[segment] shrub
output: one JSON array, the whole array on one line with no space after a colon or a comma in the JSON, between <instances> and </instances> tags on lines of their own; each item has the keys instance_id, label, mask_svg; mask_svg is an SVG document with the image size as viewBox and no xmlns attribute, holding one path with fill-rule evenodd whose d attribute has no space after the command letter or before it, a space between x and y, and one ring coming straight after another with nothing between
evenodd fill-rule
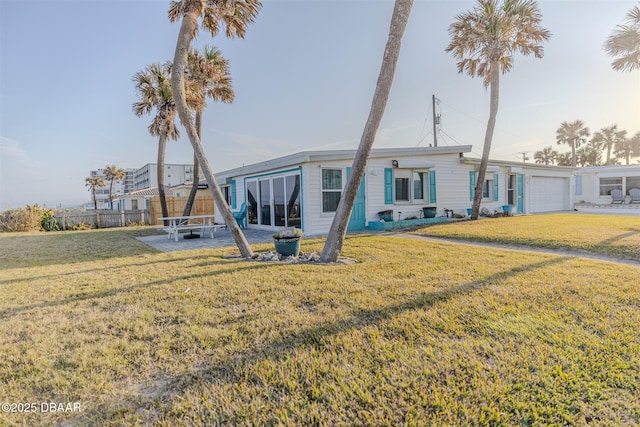
<instances>
[{"instance_id":1,"label":"shrub","mask_svg":"<svg viewBox=\"0 0 640 427\"><path fill-rule=\"evenodd\" d=\"M92 225L87 224L83 222L80 222L68 227L68 230L74 231L79 230L90 230L94 228Z\"/></svg>"},{"instance_id":2,"label":"shrub","mask_svg":"<svg viewBox=\"0 0 640 427\"><path fill-rule=\"evenodd\" d=\"M41 227L46 231L60 231L60 226L57 220L54 216L54 211L51 209L44 209L42 214Z\"/></svg>"},{"instance_id":3,"label":"shrub","mask_svg":"<svg viewBox=\"0 0 640 427\"><path fill-rule=\"evenodd\" d=\"M0 213L0 232L40 231L43 230L50 231L55 231L60 230L59 224L55 217L52 209L43 208L36 204L10 210Z\"/></svg>"},{"instance_id":4,"label":"shrub","mask_svg":"<svg viewBox=\"0 0 640 427\"><path fill-rule=\"evenodd\" d=\"M30 231L36 231L41 230L41 224L43 216L43 208L37 205L28 205L25 207L19 208L6 211L0 214L0 231L7 232Z\"/></svg>"}]
</instances>

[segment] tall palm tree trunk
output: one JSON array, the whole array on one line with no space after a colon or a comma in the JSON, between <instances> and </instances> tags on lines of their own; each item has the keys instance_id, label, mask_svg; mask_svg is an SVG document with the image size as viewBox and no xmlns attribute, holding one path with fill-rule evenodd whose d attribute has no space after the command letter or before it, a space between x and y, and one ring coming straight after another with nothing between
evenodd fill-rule
<instances>
[{"instance_id":1,"label":"tall palm tree trunk","mask_svg":"<svg viewBox=\"0 0 640 427\"><path fill-rule=\"evenodd\" d=\"M191 215L192 208L194 203L198 188L199 182L199 165L197 157L194 152L193 165L193 181L187 201L183 212L183 216L187 216ZM201 140L202 118L202 111L197 111L195 117L195 124L198 136Z\"/></svg>"},{"instance_id":2,"label":"tall palm tree trunk","mask_svg":"<svg viewBox=\"0 0 640 427\"><path fill-rule=\"evenodd\" d=\"M94 210L98 211L97 210L97 192L95 186L92 187L92 192L94 204Z\"/></svg>"},{"instance_id":3,"label":"tall palm tree trunk","mask_svg":"<svg viewBox=\"0 0 640 427\"><path fill-rule=\"evenodd\" d=\"M113 195L112 197L113 182L114 180L112 179L110 180L109 195L110 209L113 210Z\"/></svg>"},{"instance_id":4,"label":"tall palm tree trunk","mask_svg":"<svg viewBox=\"0 0 640 427\"><path fill-rule=\"evenodd\" d=\"M158 190L160 205L161 207L162 217L169 217L166 199L164 180L165 159L166 145L166 133L163 129L159 138L158 148L157 163L157 174ZM165 220L163 225L167 226L169 222Z\"/></svg>"},{"instance_id":5,"label":"tall palm tree trunk","mask_svg":"<svg viewBox=\"0 0 640 427\"><path fill-rule=\"evenodd\" d=\"M184 82L184 71L186 67L188 51L191 42L197 29L198 18L203 6L203 2L190 2L186 7L182 20L175 51L171 81L173 94L180 120L185 128L203 173L209 184L215 202L233 238L243 257L247 258L254 255L248 242L239 227L224 197L209 163L191 117L186 101Z\"/></svg>"},{"instance_id":6,"label":"tall palm tree trunk","mask_svg":"<svg viewBox=\"0 0 640 427\"><path fill-rule=\"evenodd\" d=\"M483 194L483 190L486 173L495 125L498 110L499 98L499 75L500 77L499 65L497 61L492 61L491 65L490 98L490 112L486 130L482 156L480 166L478 173L473 202L471 219L476 220L479 214L480 206Z\"/></svg>"},{"instance_id":7,"label":"tall palm tree trunk","mask_svg":"<svg viewBox=\"0 0 640 427\"><path fill-rule=\"evenodd\" d=\"M374 142L376 133L383 115L391 88L401 45L401 41L413 4L413 0L396 0L393 12L388 39L385 49L382 63L370 111L352 167L351 173L339 202L331 227L320 258L321 262L334 262L338 259L344 240L350 216L360 184L366 168L368 158Z\"/></svg>"}]
</instances>

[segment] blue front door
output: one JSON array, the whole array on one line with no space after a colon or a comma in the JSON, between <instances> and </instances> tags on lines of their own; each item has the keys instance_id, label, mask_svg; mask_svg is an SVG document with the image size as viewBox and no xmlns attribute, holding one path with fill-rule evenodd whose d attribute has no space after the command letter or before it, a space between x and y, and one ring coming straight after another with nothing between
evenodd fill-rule
<instances>
[{"instance_id":1,"label":"blue front door","mask_svg":"<svg viewBox=\"0 0 640 427\"><path fill-rule=\"evenodd\" d=\"M359 187L351 214L350 220L348 226L347 231L353 231L364 230L366 226L365 192L364 175ZM349 178L351 172L351 168L347 166L347 178Z\"/></svg>"},{"instance_id":2,"label":"blue front door","mask_svg":"<svg viewBox=\"0 0 640 427\"><path fill-rule=\"evenodd\" d=\"M524 201L523 197L524 187L524 177L522 174L518 174L517 177L517 188L516 192L517 196L517 213L524 213Z\"/></svg>"}]
</instances>

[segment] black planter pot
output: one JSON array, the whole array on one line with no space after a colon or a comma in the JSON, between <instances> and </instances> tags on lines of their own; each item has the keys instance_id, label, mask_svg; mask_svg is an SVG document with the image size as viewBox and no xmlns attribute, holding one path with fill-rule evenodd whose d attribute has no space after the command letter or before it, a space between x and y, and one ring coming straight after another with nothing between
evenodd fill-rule
<instances>
[{"instance_id":1,"label":"black planter pot","mask_svg":"<svg viewBox=\"0 0 640 427\"><path fill-rule=\"evenodd\" d=\"M423 207L423 214L424 218L435 218L436 216L436 207Z\"/></svg>"},{"instance_id":2,"label":"black planter pot","mask_svg":"<svg viewBox=\"0 0 640 427\"><path fill-rule=\"evenodd\" d=\"M290 237L286 238L274 238L274 243L276 252L281 255L286 257L289 256L298 256L300 251L300 237Z\"/></svg>"}]
</instances>

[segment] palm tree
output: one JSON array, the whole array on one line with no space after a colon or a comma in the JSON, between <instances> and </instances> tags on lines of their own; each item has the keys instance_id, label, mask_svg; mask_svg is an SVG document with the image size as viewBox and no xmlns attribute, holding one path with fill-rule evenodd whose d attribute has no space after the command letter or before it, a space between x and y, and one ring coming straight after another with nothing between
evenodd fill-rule
<instances>
[{"instance_id":1,"label":"palm tree","mask_svg":"<svg viewBox=\"0 0 640 427\"><path fill-rule=\"evenodd\" d=\"M97 196L96 192L98 188L104 187L105 185L103 178L98 176L93 177L89 177L85 178L85 186L89 187L89 191L92 191L92 197L94 204L94 209L97 210Z\"/></svg>"},{"instance_id":2,"label":"palm tree","mask_svg":"<svg viewBox=\"0 0 640 427\"><path fill-rule=\"evenodd\" d=\"M605 42L604 48L609 55L615 58L612 64L612 68L617 71L631 71L636 69L640 69L640 6L635 6L626 14L626 25L617 25L617 27Z\"/></svg>"},{"instance_id":3,"label":"palm tree","mask_svg":"<svg viewBox=\"0 0 640 427\"><path fill-rule=\"evenodd\" d=\"M159 137L157 157L157 177L159 198L163 217L169 216L167 207L164 180L164 170L166 146L167 139L178 140L179 132L175 124L176 109L172 93L170 77L170 63L162 65L155 63L146 67L144 71L138 72L134 77L135 87L140 101L133 103L133 111L139 117L145 114L150 114L155 108L156 114L148 128L151 135Z\"/></svg>"},{"instance_id":4,"label":"palm tree","mask_svg":"<svg viewBox=\"0 0 640 427\"><path fill-rule=\"evenodd\" d=\"M595 145L591 144L587 144L579 148L576 152L577 159L577 163L582 167L589 166L596 166L601 164L601 160L602 154L600 149Z\"/></svg>"},{"instance_id":5,"label":"palm tree","mask_svg":"<svg viewBox=\"0 0 640 427\"><path fill-rule=\"evenodd\" d=\"M628 139L628 142L630 146L630 157L640 157L640 131L639 131L632 137ZM627 164L629 164L629 158L627 158Z\"/></svg>"},{"instance_id":6,"label":"palm tree","mask_svg":"<svg viewBox=\"0 0 640 427\"><path fill-rule=\"evenodd\" d=\"M351 173L341 196L320 258L321 262L335 262L338 258L344 241L349 219L374 141L376 133L382 118L386 105L392 84L396 66L400 51L401 42L413 4L413 0L396 0L393 10L388 38L369 114L353 163Z\"/></svg>"},{"instance_id":7,"label":"palm tree","mask_svg":"<svg viewBox=\"0 0 640 427\"><path fill-rule=\"evenodd\" d=\"M515 53L519 52L526 56L532 54L537 58L542 58L544 51L542 44L550 38L551 33L540 26L542 17L535 0L479 0L472 11L457 16L455 22L448 28L452 39L445 51L452 53L457 60L458 73L465 72L473 77L481 77L486 88L490 85L490 112L485 135L482 157L476 183L471 219L477 219L479 212L486 172L498 108L499 94L499 77L512 69Z\"/></svg>"},{"instance_id":8,"label":"palm tree","mask_svg":"<svg viewBox=\"0 0 640 427\"><path fill-rule=\"evenodd\" d=\"M603 128L599 131L594 133L591 142L602 149L606 149L606 159L605 164L611 164L611 153L614 148L617 150L618 145L624 144L626 140L626 131L624 130L618 131L616 124L608 127Z\"/></svg>"},{"instance_id":9,"label":"palm tree","mask_svg":"<svg viewBox=\"0 0 640 427\"><path fill-rule=\"evenodd\" d=\"M203 173L209 184L216 204L243 257L250 257L254 254L249 244L237 223L224 197L207 158L187 103L185 83L185 73L191 41L195 38L199 27L198 19L203 18L200 25L214 37L224 26L226 36L231 38L236 36L244 38L247 26L254 21L261 6L260 0L183 0L170 2L169 18L171 22L182 19L173 62L172 85L175 102L180 120L185 128Z\"/></svg>"},{"instance_id":10,"label":"palm tree","mask_svg":"<svg viewBox=\"0 0 640 427\"><path fill-rule=\"evenodd\" d=\"M106 180L110 181L109 188L109 195L110 209L113 209L113 186L114 182L123 180L126 176L125 170L114 165L107 165L104 170L104 175Z\"/></svg>"},{"instance_id":11,"label":"palm tree","mask_svg":"<svg viewBox=\"0 0 640 427\"><path fill-rule=\"evenodd\" d=\"M637 132L633 137L625 138L617 143L615 149L615 158L619 160L624 160L627 166L629 165L632 157L636 157L640 156L640 132Z\"/></svg>"},{"instance_id":12,"label":"palm tree","mask_svg":"<svg viewBox=\"0 0 640 427\"><path fill-rule=\"evenodd\" d=\"M566 153L561 153L557 158L557 165L560 166L572 166L573 162L573 158L572 153L568 152Z\"/></svg>"},{"instance_id":13,"label":"palm tree","mask_svg":"<svg viewBox=\"0 0 640 427\"><path fill-rule=\"evenodd\" d=\"M556 150L554 150L552 146L548 146L534 153L535 164L543 164L547 165L551 164L555 164L556 161L559 154Z\"/></svg>"},{"instance_id":14,"label":"palm tree","mask_svg":"<svg viewBox=\"0 0 640 427\"><path fill-rule=\"evenodd\" d=\"M193 49L189 52L187 63L187 72L188 78L193 84L193 93L195 113L195 125L199 139L201 138L202 120L203 110L206 106L206 99L210 98L215 101L229 103L233 102L234 94L227 60L223 58L218 48L205 46L202 54ZM182 216L190 215L197 191L199 182L199 166L197 157L194 153L193 183Z\"/></svg>"},{"instance_id":15,"label":"palm tree","mask_svg":"<svg viewBox=\"0 0 640 427\"><path fill-rule=\"evenodd\" d=\"M560 127L556 132L556 138L557 144L568 144L571 148L571 166L576 166L577 162L576 151L580 146L586 142L590 134L589 130L580 119L570 123L566 121L562 123Z\"/></svg>"}]
</instances>

